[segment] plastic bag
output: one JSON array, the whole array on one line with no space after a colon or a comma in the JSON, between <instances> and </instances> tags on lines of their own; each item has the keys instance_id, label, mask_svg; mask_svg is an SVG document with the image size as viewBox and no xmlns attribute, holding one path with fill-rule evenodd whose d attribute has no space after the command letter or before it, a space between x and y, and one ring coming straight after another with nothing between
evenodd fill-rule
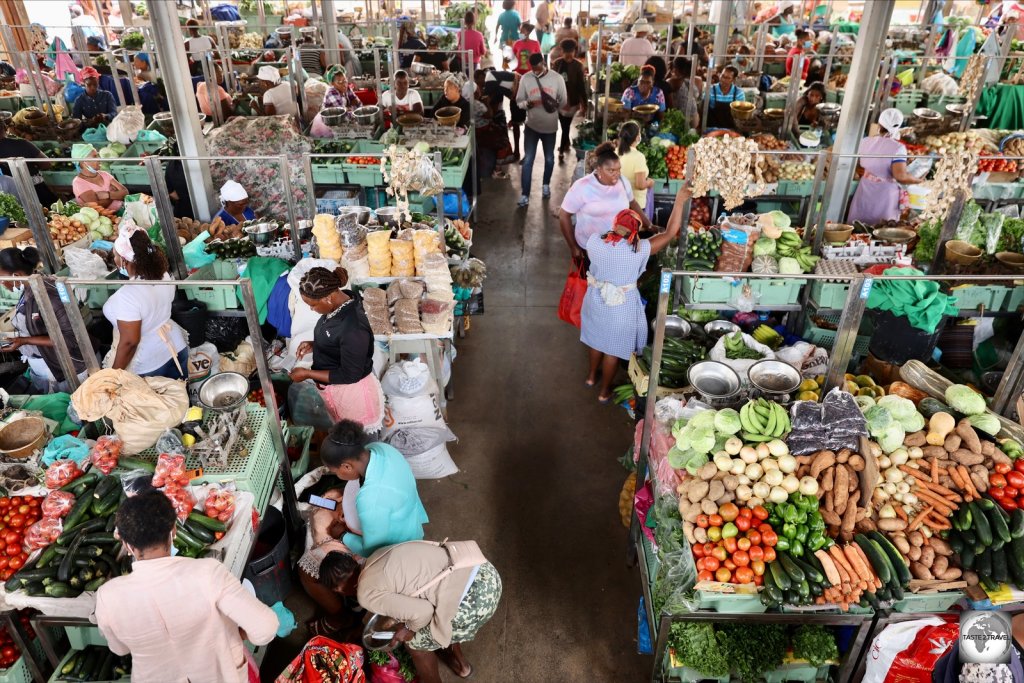
<instances>
[{"instance_id":1,"label":"plastic bag","mask_svg":"<svg viewBox=\"0 0 1024 683\"><path fill-rule=\"evenodd\" d=\"M82 463L89 457L89 447L85 441L69 435L65 435L53 439L44 449L41 461L44 466L48 466L60 460L71 460L78 464Z\"/></svg>"},{"instance_id":2,"label":"plastic bag","mask_svg":"<svg viewBox=\"0 0 1024 683\"><path fill-rule=\"evenodd\" d=\"M56 541L60 535L63 527L60 519L48 518L43 518L30 526L26 531L24 537L24 548L29 551L47 547Z\"/></svg>"},{"instance_id":3,"label":"plastic bag","mask_svg":"<svg viewBox=\"0 0 1024 683\"><path fill-rule=\"evenodd\" d=\"M72 277L87 279L104 279L109 272L106 262L99 256L87 249L72 247L64 249L63 255Z\"/></svg>"},{"instance_id":4,"label":"plastic bag","mask_svg":"<svg viewBox=\"0 0 1024 683\"><path fill-rule=\"evenodd\" d=\"M209 517L226 523L230 522L235 511L235 493L234 486L229 484L211 488L208 493L204 505L204 514Z\"/></svg>"},{"instance_id":5,"label":"plastic bag","mask_svg":"<svg viewBox=\"0 0 1024 683\"><path fill-rule=\"evenodd\" d=\"M196 500L189 490L181 486L173 485L169 485L163 488L163 492L170 501L175 511L177 517L180 521L184 521L192 511L196 504Z\"/></svg>"},{"instance_id":6,"label":"plastic bag","mask_svg":"<svg viewBox=\"0 0 1024 683\"><path fill-rule=\"evenodd\" d=\"M121 478L122 488L127 496L130 497L155 490L152 481L154 475L148 471L139 469L141 470L133 470L122 475Z\"/></svg>"},{"instance_id":7,"label":"plastic bag","mask_svg":"<svg viewBox=\"0 0 1024 683\"><path fill-rule=\"evenodd\" d=\"M710 351L708 356L710 360L721 362L732 368L740 378L742 384L749 384L748 371L751 366L763 359L775 359L775 354L770 348L756 341L752 336L742 333L743 342L749 348L763 354L761 359L731 359L727 357L725 340L726 336L721 337Z\"/></svg>"},{"instance_id":8,"label":"plastic bag","mask_svg":"<svg viewBox=\"0 0 1024 683\"><path fill-rule=\"evenodd\" d=\"M185 452L185 447L182 440L182 433L176 428L169 428L163 432L157 440L155 447L158 452L163 453L179 454Z\"/></svg>"},{"instance_id":9,"label":"plastic bag","mask_svg":"<svg viewBox=\"0 0 1024 683\"><path fill-rule=\"evenodd\" d=\"M141 141L165 144L168 138L158 131L154 130L142 129L136 137L136 141Z\"/></svg>"},{"instance_id":10,"label":"plastic bag","mask_svg":"<svg viewBox=\"0 0 1024 683\"><path fill-rule=\"evenodd\" d=\"M148 195L140 194L134 194L126 197L124 201L124 216L129 217L141 228L148 230L153 227L158 225L159 220L155 204Z\"/></svg>"},{"instance_id":11,"label":"plastic bag","mask_svg":"<svg viewBox=\"0 0 1024 683\"><path fill-rule=\"evenodd\" d=\"M158 488L169 486L185 486L189 484L189 479L185 467L185 457L179 454L161 453L158 457L155 471L152 481L152 486Z\"/></svg>"},{"instance_id":12,"label":"plastic bag","mask_svg":"<svg viewBox=\"0 0 1024 683\"><path fill-rule=\"evenodd\" d=\"M75 461L70 459L66 460L58 460L48 467L45 474L45 484L48 489L59 489L81 476L83 473L81 469Z\"/></svg>"},{"instance_id":13,"label":"plastic bag","mask_svg":"<svg viewBox=\"0 0 1024 683\"><path fill-rule=\"evenodd\" d=\"M93 465L105 475L108 475L117 467L120 455L123 449L123 444L120 438L116 436L104 436L98 439L96 445L91 454L90 459Z\"/></svg>"},{"instance_id":14,"label":"plastic bag","mask_svg":"<svg viewBox=\"0 0 1024 683\"><path fill-rule=\"evenodd\" d=\"M106 137L108 142L118 142L125 145L131 145L135 140L138 134L145 127L145 117L140 106L130 105L123 108L106 129Z\"/></svg>"},{"instance_id":15,"label":"plastic bag","mask_svg":"<svg viewBox=\"0 0 1024 683\"><path fill-rule=\"evenodd\" d=\"M948 623L941 619L932 617L889 625L874 638L868 657L863 683L882 683L893 680L908 681L931 681L931 672L939 658L958 642L959 628L957 623Z\"/></svg>"},{"instance_id":16,"label":"plastic bag","mask_svg":"<svg viewBox=\"0 0 1024 683\"><path fill-rule=\"evenodd\" d=\"M59 491L51 491L43 501L41 507L41 511L44 518L54 519L58 519L66 516L74 506L76 499L74 495L69 492Z\"/></svg>"},{"instance_id":17,"label":"plastic bag","mask_svg":"<svg viewBox=\"0 0 1024 683\"><path fill-rule=\"evenodd\" d=\"M82 133L82 140L89 143L104 143L108 142L107 137L107 128L105 124L99 124L97 127L88 129Z\"/></svg>"},{"instance_id":18,"label":"plastic bag","mask_svg":"<svg viewBox=\"0 0 1024 683\"><path fill-rule=\"evenodd\" d=\"M196 269L209 264L216 260L216 255L207 253L205 241L210 237L209 231L203 231L187 244L183 248L182 250L187 268L191 270Z\"/></svg>"},{"instance_id":19,"label":"plastic bag","mask_svg":"<svg viewBox=\"0 0 1024 683\"><path fill-rule=\"evenodd\" d=\"M291 383L288 389L288 402L289 414L294 425L302 426L311 426L321 431L328 431L334 423L319 392L314 384L310 382Z\"/></svg>"},{"instance_id":20,"label":"plastic bag","mask_svg":"<svg viewBox=\"0 0 1024 683\"><path fill-rule=\"evenodd\" d=\"M398 660L392 652L387 652L388 658L387 664L382 665L371 661L370 668L371 672L370 683L408 683L400 671L400 664Z\"/></svg>"},{"instance_id":21,"label":"plastic bag","mask_svg":"<svg viewBox=\"0 0 1024 683\"><path fill-rule=\"evenodd\" d=\"M722 235L721 253L716 263L715 270L722 272L747 272L753 260L753 247L760 236L760 227L756 225L743 225L729 221L724 221L720 227Z\"/></svg>"}]
</instances>

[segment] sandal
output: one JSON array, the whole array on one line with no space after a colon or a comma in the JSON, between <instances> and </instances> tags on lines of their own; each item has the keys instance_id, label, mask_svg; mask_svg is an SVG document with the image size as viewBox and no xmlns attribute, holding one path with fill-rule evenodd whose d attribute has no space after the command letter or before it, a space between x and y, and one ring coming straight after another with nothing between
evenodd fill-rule
<instances>
[{"instance_id":1,"label":"sandal","mask_svg":"<svg viewBox=\"0 0 1024 683\"><path fill-rule=\"evenodd\" d=\"M605 397L598 396L598 402L603 405L607 405L611 402L612 398L611 396Z\"/></svg>"}]
</instances>

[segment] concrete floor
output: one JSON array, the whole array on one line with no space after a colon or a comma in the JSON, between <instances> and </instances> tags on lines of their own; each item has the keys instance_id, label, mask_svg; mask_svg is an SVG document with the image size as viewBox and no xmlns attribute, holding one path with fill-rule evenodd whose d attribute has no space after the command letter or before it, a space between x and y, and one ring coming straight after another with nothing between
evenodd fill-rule
<instances>
[{"instance_id":1,"label":"concrete floor","mask_svg":"<svg viewBox=\"0 0 1024 683\"><path fill-rule=\"evenodd\" d=\"M584 386L587 358L576 329L557 319L556 308L570 260L553 213L571 181L575 158L556 164L551 201L540 200L542 159L534 167L534 195L528 209L517 209L520 166L511 169L512 180L484 180L472 251L486 262L485 315L474 319L466 339L457 341L458 356L453 369L455 399L449 405L449 424L460 440L450 449L462 472L441 481L419 481L419 492L430 517L427 538L475 539L503 576L504 591L499 611L464 650L475 667L474 680L486 682L640 682L648 677L652 658L636 655L637 609L640 587L638 570L626 568L626 532L619 519L616 501L626 473L616 461L631 444L632 428L622 409L598 404L596 390ZM263 665L264 680L272 680L307 638L301 625L311 614L309 601L294 593L289 602L301 626L291 638L275 644ZM445 681L460 680L447 671Z\"/></svg>"}]
</instances>

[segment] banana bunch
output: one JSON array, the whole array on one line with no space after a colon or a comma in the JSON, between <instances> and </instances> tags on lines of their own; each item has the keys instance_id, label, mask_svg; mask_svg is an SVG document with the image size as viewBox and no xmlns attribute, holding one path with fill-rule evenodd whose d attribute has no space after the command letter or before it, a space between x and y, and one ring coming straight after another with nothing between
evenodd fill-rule
<instances>
[{"instance_id":1,"label":"banana bunch","mask_svg":"<svg viewBox=\"0 0 1024 683\"><path fill-rule=\"evenodd\" d=\"M805 246L798 250L794 257L797 261L804 272L810 272L814 270L821 257L812 254L812 248L809 246Z\"/></svg>"},{"instance_id":2,"label":"banana bunch","mask_svg":"<svg viewBox=\"0 0 1024 683\"><path fill-rule=\"evenodd\" d=\"M776 252L778 256L787 257L795 257L803 246L803 241L799 235L794 231L790 230L785 230L776 241Z\"/></svg>"},{"instance_id":3,"label":"banana bunch","mask_svg":"<svg viewBox=\"0 0 1024 683\"><path fill-rule=\"evenodd\" d=\"M774 350L779 348L783 344L784 340L782 336L772 328L763 324L756 327L752 333L752 337L758 342Z\"/></svg>"},{"instance_id":4,"label":"banana bunch","mask_svg":"<svg viewBox=\"0 0 1024 683\"><path fill-rule=\"evenodd\" d=\"M790 431L791 425L787 411L777 403L760 398L745 404L739 411L742 430L741 435L742 439L747 442L767 442L781 437Z\"/></svg>"},{"instance_id":5,"label":"banana bunch","mask_svg":"<svg viewBox=\"0 0 1024 683\"><path fill-rule=\"evenodd\" d=\"M1000 448L1006 455L1015 460L1024 456L1024 448L1020 443L1015 440L1010 438L1007 438L1000 441Z\"/></svg>"},{"instance_id":6,"label":"banana bunch","mask_svg":"<svg viewBox=\"0 0 1024 683\"><path fill-rule=\"evenodd\" d=\"M747 346L744 341L742 333L738 332L724 337L724 346L726 353L726 358L731 360L746 359L758 360L763 358L763 354Z\"/></svg>"}]
</instances>

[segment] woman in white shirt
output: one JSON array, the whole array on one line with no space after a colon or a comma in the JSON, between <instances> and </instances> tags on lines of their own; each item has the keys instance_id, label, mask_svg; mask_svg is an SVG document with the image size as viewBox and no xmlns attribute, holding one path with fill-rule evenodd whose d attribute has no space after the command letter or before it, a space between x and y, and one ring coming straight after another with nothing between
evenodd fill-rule
<instances>
[{"instance_id":1,"label":"woman in white shirt","mask_svg":"<svg viewBox=\"0 0 1024 683\"><path fill-rule=\"evenodd\" d=\"M183 380L187 375L188 346L182 329L171 320L171 311L176 289L173 285L124 285L114 293L103 306L103 314L114 327L114 341L106 365L115 369L126 369L140 376L157 376ZM114 245L114 259L122 274L133 280L159 281L170 280L167 261L163 251L152 242L145 231L132 224L123 227Z\"/></svg>"},{"instance_id":2,"label":"woman in white shirt","mask_svg":"<svg viewBox=\"0 0 1024 683\"><path fill-rule=\"evenodd\" d=\"M282 82L279 70L273 66L267 65L259 68L257 76L261 86L264 90L262 99L264 114L269 116L276 115L297 115L298 107L292 95L290 84Z\"/></svg>"}]
</instances>

